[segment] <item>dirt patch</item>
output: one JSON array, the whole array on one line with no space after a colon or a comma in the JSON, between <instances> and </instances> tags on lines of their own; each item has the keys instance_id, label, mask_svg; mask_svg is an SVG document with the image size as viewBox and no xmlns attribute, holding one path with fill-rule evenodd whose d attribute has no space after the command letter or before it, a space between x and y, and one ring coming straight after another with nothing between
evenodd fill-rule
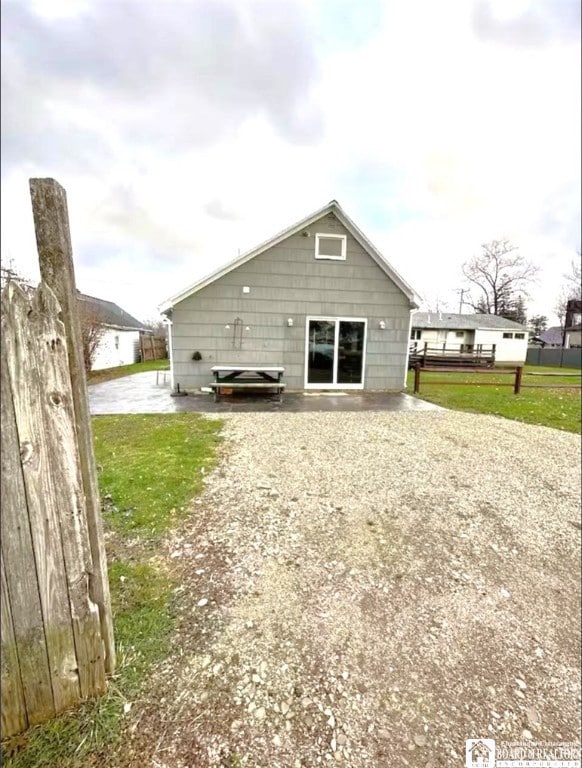
<instances>
[{"instance_id":1,"label":"dirt patch","mask_svg":"<svg viewBox=\"0 0 582 768\"><path fill-rule=\"evenodd\" d=\"M167 543L166 558L181 583L174 596L178 623L173 654L153 673L142 701L134 702L115 766L295 768L320 765L447 767L464 763L465 739L483 737L512 740L578 741L580 714L580 529L580 452L578 436L488 417L456 413L394 414L239 414L226 421L227 444L220 467L211 475L187 525Z\"/></svg>"}]
</instances>

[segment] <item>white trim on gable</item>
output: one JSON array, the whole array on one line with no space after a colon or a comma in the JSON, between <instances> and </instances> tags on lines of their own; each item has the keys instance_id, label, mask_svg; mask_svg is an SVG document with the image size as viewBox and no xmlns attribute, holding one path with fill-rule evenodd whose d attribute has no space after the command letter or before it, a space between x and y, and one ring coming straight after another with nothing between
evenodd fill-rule
<instances>
[{"instance_id":1,"label":"white trim on gable","mask_svg":"<svg viewBox=\"0 0 582 768\"><path fill-rule=\"evenodd\" d=\"M323 260L346 260L347 242L347 236L343 235L324 233L315 233L315 258ZM337 240L341 241L340 249L340 253L336 255L325 254L320 252L320 244L321 240L327 240Z\"/></svg>"},{"instance_id":2,"label":"white trim on gable","mask_svg":"<svg viewBox=\"0 0 582 768\"><path fill-rule=\"evenodd\" d=\"M161 313L171 310L174 306L218 279L289 237L306 228L323 216L333 212L341 223L359 243L388 277L396 284L409 300L412 308L419 308L419 298L412 288L384 258L343 210L335 199L325 206L239 257L160 304L158 308Z\"/></svg>"}]
</instances>

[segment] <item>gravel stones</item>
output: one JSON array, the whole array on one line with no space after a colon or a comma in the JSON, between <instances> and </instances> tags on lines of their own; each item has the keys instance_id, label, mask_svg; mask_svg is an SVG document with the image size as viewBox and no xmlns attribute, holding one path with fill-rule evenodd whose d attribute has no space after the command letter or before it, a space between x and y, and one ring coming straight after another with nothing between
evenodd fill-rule
<instances>
[{"instance_id":1,"label":"gravel stones","mask_svg":"<svg viewBox=\"0 0 582 768\"><path fill-rule=\"evenodd\" d=\"M225 415L223 459L219 468L206 474L206 486L191 520L167 551L197 551L205 561L195 574L191 557L168 558L185 588L174 596L186 616L172 647L180 651L154 674L160 691L178 691L162 706L153 694L150 712L128 713L153 733L167 734L159 748L169 766L263 765L278 768L342 764L355 768L398 764L414 768L460 762L466 738L481 735L514 740L543 726L543 732L575 741L579 716L579 654L576 622L579 594L580 532L568 523L579 516L579 437L487 416L449 412L365 413L261 413ZM212 596L204 611L191 610L199 594ZM555 466L569 468L557 476Z\"/></svg>"}]
</instances>

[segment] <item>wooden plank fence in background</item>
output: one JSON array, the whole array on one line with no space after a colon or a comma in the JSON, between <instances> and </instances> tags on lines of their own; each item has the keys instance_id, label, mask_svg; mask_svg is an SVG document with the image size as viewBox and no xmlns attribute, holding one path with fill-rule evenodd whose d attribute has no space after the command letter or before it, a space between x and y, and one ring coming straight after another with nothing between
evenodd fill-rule
<instances>
[{"instance_id":1,"label":"wooden plank fence in background","mask_svg":"<svg viewBox=\"0 0 582 768\"><path fill-rule=\"evenodd\" d=\"M155 335L151 333L140 332L139 338L140 344L140 353L142 362L168 358L167 343L166 337Z\"/></svg>"},{"instance_id":2,"label":"wooden plank fence in background","mask_svg":"<svg viewBox=\"0 0 582 768\"><path fill-rule=\"evenodd\" d=\"M65 311L45 281L37 290L25 293L13 282L2 292L1 313L3 348L1 359L1 465L2 711L2 737L10 736L73 706L85 698L102 694L106 688L106 675L114 669L112 621L100 512L97 524L90 517L99 501L92 445L86 461L87 440L78 416L78 401L87 395L76 379L70 363L78 355L66 326L73 327L78 317ZM52 279L76 295L71 261L68 281L51 251ZM52 180L38 180L50 190L65 191ZM43 261L40 240L48 247L37 227L42 275ZM92 472L91 482L85 479Z\"/></svg>"}]
</instances>

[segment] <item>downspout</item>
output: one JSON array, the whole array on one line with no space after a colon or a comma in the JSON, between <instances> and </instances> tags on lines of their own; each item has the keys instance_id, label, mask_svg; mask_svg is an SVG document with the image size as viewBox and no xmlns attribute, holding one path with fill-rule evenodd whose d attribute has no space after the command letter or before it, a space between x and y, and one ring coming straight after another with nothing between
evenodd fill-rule
<instances>
[{"instance_id":1,"label":"downspout","mask_svg":"<svg viewBox=\"0 0 582 768\"><path fill-rule=\"evenodd\" d=\"M175 389L175 376L173 360L173 343L172 328L173 324L170 315L172 310L170 309L164 315L164 321L168 327L168 351L170 366L170 386L172 393Z\"/></svg>"},{"instance_id":2,"label":"downspout","mask_svg":"<svg viewBox=\"0 0 582 768\"><path fill-rule=\"evenodd\" d=\"M404 375L403 386L405 390L407 386L408 367L411 342L411 334L413 317L414 313L418 308L417 306L411 306L409 314L409 325L407 335L405 360Z\"/></svg>"}]
</instances>

